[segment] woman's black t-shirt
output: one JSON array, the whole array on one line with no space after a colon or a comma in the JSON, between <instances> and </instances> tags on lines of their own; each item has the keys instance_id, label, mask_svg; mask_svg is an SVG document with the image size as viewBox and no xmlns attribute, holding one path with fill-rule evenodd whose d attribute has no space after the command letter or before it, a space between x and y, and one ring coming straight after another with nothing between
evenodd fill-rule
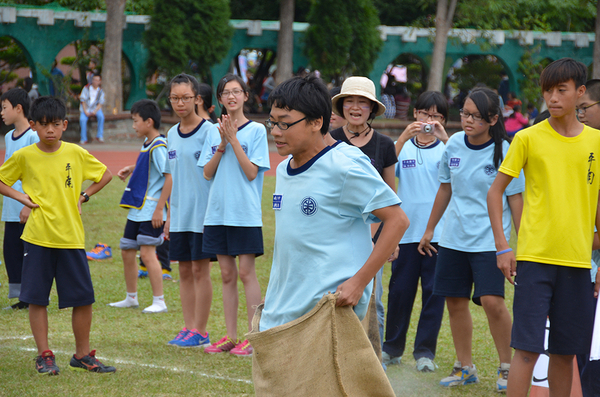
<instances>
[{"instance_id":1,"label":"woman's black t-shirt","mask_svg":"<svg viewBox=\"0 0 600 397\"><path fill-rule=\"evenodd\" d=\"M363 147L356 147L359 149L370 159L372 164L381 176L383 176L383 169L395 164L399 161L395 153L395 145L391 138L385 135L379 133L373 129L371 133L373 134L370 140ZM330 132L330 135L336 140L340 140L350 145L355 146L347 137L342 127Z\"/></svg>"}]
</instances>

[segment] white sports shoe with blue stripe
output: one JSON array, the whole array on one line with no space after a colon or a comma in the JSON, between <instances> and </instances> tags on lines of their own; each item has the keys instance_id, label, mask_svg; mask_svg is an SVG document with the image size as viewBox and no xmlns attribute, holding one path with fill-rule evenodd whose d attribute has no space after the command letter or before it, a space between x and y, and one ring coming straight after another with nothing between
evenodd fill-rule
<instances>
[{"instance_id":1,"label":"white sports shoe with blue stripe","mask_svg":"<svg viewBox=\"0 0 600 397\"><path fill-rule=\"evenodd\" d=\"M449 387L472 384L479 383L479 380L477 376L477 371L475 365L471 367L467 366L462 367L460 361L455 361L453 369L451 373L448 377L444 378L440 381L440 385L445 387Z\"/></svg>"}]
</instances>

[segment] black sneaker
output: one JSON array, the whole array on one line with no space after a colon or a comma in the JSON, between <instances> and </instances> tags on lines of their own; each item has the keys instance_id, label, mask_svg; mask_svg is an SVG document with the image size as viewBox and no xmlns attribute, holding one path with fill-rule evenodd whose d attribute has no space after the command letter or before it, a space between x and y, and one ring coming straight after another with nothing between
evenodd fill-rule
<instances>
[{"instance_id":1,"label":"black sneaker","mask_svg":"<svg viewBox=\"0 0 600 397\"><path fill-rule=\"evenodd\" d=\"M111 366L106 366L99 361L95 356L96 350L92 350L89 354L78 360L74 354L70 361L70 366L71 370L80 371L87 371L101 373L112 373L116 372L116 368Z\"/></svg>"},{"instance_id":2,"label":"black sneaker","mask_svg":"<svg viewBox=\"0 0 600 397\"><path fill-rule=\"evenodd\" d=\"M29 306L29 304L21 301L18 302L10 306L5 307L4 310L16 310L27 309Z\"/></svg>"},{"instance_id":3,"label":"black sneaker","mask_svg":"<svg viewBox=\"0 0 600 397\"><path fill-rule=\"evenodd\" d=\"M36 368L39 375L59 375L59 368L56 364L55 360L55 356L51 350L45 350L41 355L36 357L35 362L36 360Z\"/></svg>"}]
</instances>

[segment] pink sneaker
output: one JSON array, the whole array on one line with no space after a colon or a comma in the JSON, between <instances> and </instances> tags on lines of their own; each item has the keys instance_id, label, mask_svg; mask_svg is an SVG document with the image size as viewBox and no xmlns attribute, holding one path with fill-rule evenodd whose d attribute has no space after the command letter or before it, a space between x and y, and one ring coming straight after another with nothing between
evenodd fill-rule
<instances>
[{"instance_id":1,"label":"pink sneaker","mask_svg":"<svg viewBox=\"0 0 600 397\"><path fill-rule=\"evenodd\" d=\"M224 353L230 352L234 348L235 348L239 341L234 341L227 336L225 336L217 342L205 348L204 352L211 354Z\"/></svg>"},{"instance_id":2,"label":"pink sneaker","mask_svg":"<svg viewBox=\"0 0 600 397\"><path fill-rule=\"evenodd\" d=\"M253 349L248 340L245 340L235 346L235 348L231 349L230 354L232 354L238 356L252 356L253 353Z\"/></svg>"}]
</instances>

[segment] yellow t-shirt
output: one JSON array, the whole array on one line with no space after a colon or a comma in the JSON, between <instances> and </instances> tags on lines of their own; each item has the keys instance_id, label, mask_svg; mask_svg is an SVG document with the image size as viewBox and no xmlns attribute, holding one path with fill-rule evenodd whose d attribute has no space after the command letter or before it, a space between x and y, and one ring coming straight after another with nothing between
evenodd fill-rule
<instances>
[{"instance_id":1,"label":"yellow t-shirt","mask_svg":"<svg viewBox=\"0 0 600 397\"><path fill-rule=\"evenodd\" d=\"M594 226L599 194L600 178L600 131L585 126L583 131L576 137L565 137L557 133L547 120L517 133L501 166L498 171L516 178L522 168L525 176L524 208L518 238L517 260L584 268L590 268Z\"/></svg>"},{"instance_id":2,"label":"yellow t-shirt","mask_svg":"<svg viewBox=\"0 0 600 397\"><path fill-rule=\"evenodd\" d=\"M0 168L0 180L10 187L18 180L22 181L23 190L39 207L32 210L21 237L24 241L44 247L67 249L84 249L85 245L83 224L78 209L77 205L82 189L82 183L86 180L100 182L107 167L99 161L87 151L76 145L62 142L60 147L56 152L48 153L41 151L35 144L19 150L12 155Z\"/></svg>"}]
</instances>

